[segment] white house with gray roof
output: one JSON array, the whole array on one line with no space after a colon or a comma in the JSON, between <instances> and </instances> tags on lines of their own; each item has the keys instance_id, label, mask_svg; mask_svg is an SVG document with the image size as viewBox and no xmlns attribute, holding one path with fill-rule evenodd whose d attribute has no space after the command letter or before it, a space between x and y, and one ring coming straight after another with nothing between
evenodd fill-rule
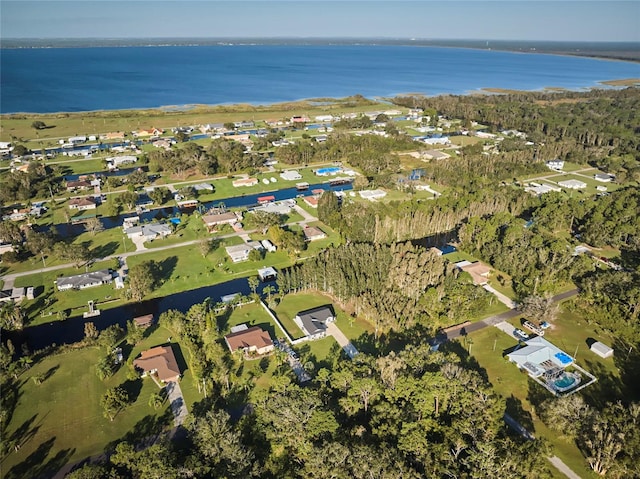
<instances>
[{"instance_id":1,"label":"white house with gray roof","mask_svg":"<svg viewBox=\"0 0 640 479\"><path fill-rule=\"evenodd\" d=\"M113 279L113 275L109 269L99 270L99 271L64 277L57 278L54 282L60 292L72 289L82 289L111 283Z\"/></svg>"},{"instance_id":2,"label":"white house with gray roof","mask_svg":"<svg viewBox=\"0 0 640 479\"><path fill-rule=\"evenodd\" d=\"M171 234L171 229L168 225L162 224L148 224L131 227L124 230L125 234L131 239L139 237L144 237L146 241L151 241L159 237L163 238Z\"/></svg>"},{"instance_id":3,"label":"white house with gray roof","mask_svg":"<svg viewBox=\"0 0 640 479\"><path fill-rule=\"evenodd\" d=\"M325 337L327 328L327 323L335 321L335 317L333 309L330 305L325 305L299 312L295 317L294 320L308 339L319 339Z\"/></svg>"}]
</instances>

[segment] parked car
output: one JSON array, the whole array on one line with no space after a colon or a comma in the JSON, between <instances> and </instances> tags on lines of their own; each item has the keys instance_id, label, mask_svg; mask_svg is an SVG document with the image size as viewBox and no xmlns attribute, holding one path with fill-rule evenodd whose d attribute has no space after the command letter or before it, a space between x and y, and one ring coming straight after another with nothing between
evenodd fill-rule
<instances>
[{"instance_id":1,"label":"parked car","mask_svg":"<svg viewBox=\"0 0 640 479\"><path fill-rule=\"evenodd\" d=\"M527 333L520 329L515 329L513 333L514 336L519 339L523 340L527 340L529 339L529 335Z\"/></svg>"}]
</instances>

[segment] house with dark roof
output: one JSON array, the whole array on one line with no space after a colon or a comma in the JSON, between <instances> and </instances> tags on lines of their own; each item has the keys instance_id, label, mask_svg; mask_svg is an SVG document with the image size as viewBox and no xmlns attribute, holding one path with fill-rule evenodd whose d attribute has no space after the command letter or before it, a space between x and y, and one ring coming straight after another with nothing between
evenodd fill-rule
<instances>
[{"instance_id":1,"label":"house with dark roof","mask_svg":"<svg viewBox=\"0 0 640 479\"><path fill-rule=\"evenodd\" d=\"M225 336L225 341L231 352L241 350L247 353L266 354L274 349L274 345L272 340L268 331L264 331L258 326L253 327L237 331L229 334Z\"/></svg>"},{"instance_id":2,"label":"house with dark roof","mask_svg":"<svg viewBox=\"0 0 640 479\"><path fill-rule=\"evenodd\" d=\"M82 289L111 283L113 279L111 271L108 269L104 269L98 271L65 277L61 277L54 281L54 283L57 287L59 291L64 291L72 289Z\"/></svg>"},{"instance_id":3,"label":"house with dark roof","mask_svg":"<svg viewBox=\"0 0 640 479\"><path fill-rule=\"evenodd\" d=\"M294 320L306 336L310 339L318 339L323 337L326 335L327 323L335 321L335 314L331 305L325 305L299 312L295 317Z\"/></svg>"},{"instance_id":4,"label":"house with dark roof","mask_svg":"<svg viewBox=\"0 0 640 479\"><path fill-rule=\"evenodd\" d=\"M171 382L176 382L180 379L181 372L179 368L173 351L171 345L167 346L158 346L142 352L139 358L135 359L133 362L134 367L142 371L143 375L155 375L158 379L164 383Z\"/></svg>"}]
</instances>

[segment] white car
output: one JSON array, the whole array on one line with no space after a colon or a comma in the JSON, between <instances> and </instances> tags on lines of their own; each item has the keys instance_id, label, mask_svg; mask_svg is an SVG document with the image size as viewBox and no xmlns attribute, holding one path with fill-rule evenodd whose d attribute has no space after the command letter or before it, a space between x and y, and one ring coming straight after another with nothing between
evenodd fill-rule
<instances>
[{"instance_id":1,"label":"white car","mask_svg":"<svg viewBox=\"0 0 640 479\"><path fill-rule=\"evenodd\" d=\"M523 340L527 340L529 339L529 335L527 333L520 329L515 329L513 333L514 336L519 339Z\"/></svg>"}]
</instances>

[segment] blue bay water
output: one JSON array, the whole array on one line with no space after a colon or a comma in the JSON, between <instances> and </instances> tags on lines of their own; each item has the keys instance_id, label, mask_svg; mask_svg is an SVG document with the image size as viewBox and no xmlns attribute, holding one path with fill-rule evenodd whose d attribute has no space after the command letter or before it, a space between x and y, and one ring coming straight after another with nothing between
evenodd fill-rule
<instances>
[{"instance_id":1,"label":"blue bay water","mask_svg":"<svg viewBox=\"0 0 640 479\"><path fill-rule=\"evenodd\" d=\"M238 45L222 46L103 47L99 48L7 49L0 50L0 112L48 112L135 108L152 108L171 105L243 103L261 104L319 97L340 97L359 94L369 97L386 96L409 92L433 95L446 93L465 94L486 87L511 89L534 90L550 87L578 89L596 86L598 81L623 78L640 77L640 65L635 63L562 56L448 48L400 46L347 46Z\"/></svg>"}]
</instances>

